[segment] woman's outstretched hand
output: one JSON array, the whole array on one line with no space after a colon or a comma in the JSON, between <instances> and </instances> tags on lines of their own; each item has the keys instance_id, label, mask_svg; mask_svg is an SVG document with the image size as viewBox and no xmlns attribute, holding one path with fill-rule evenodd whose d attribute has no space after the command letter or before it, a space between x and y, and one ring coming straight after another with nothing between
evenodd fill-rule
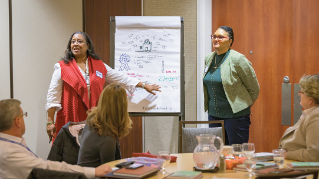
<instances>
[{"instance_id":1,"label":"woman's outstretched hand","mask_svg":"<svg viewBox=\"0 0 319 179\"><path fill-rule=\"evenodd\" d=\"M155 95L157 94L153 91L157 91L161 92L160 88L162 88L158 85L154 84L150 85L146 84L145 85L144 89L148 92L154 95Z\"/></svg>"}]
</instances>

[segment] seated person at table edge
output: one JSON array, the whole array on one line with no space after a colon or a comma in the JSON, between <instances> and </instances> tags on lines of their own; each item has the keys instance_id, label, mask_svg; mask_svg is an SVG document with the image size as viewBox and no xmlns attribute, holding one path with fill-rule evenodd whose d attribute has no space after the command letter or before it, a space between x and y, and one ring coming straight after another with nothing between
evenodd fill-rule
<instances>
[{"instance_id":1,"label":"seated person at table edge","mask_svg":"<svg viewBox=\"0 0 319 179\"><path fill-rule=\"evenodd\" d=\"M97 107L93 108L89 114L86 121L86 125L83 130L82 135L82 139L79 154L78 161L78 165L82 166L93 167L98 166L105 163L116 160L121 159L120 149L119 142L119 138L128 134L131 128L132 121L131 120L128 113L128 106L126 90L119 85L115 84L111 84L106 87L102 92L99 98Z\"/></svg>"},{"instance_id":2,"label":"seated person at table edge","mask_svg":"<svg viewBox=\"0 0 319 179\"><path fill-rule=\"evenodd\" d=\"M279 143L279 148L287 150L286 157L287 159L296 160L304 162L319 162L319 142L318 138L319 134L319 81L319 75L317 74L315 75L303 76L299 82L301 89L298 94L299 94L301 100L300 104L304 110L300 118L297 123L293 126L288 128L284 133Z\"/></svg>"},{"instance_id":3,"label":"seated person at table edge","mask_svg":"<svg viewBox=\"0 0 319 179\"><path fill-rule=\"evenodd\" d=\"M83 173L86 177L91 178L104 175L112 171L112 169L106 164L100 166L96 168L81 167L76 165L70 165L64 162L46 161L40 158L29 149L26 144L25 139L22 137L26 131L24 117L26 117L28 113L24 113L20 106L21 102L15 99L0 100L0 178L18 178L20 179L27 178L33 169L36 168L52 170L64 172L79 173Z\"/></svg>"}]
</instances>

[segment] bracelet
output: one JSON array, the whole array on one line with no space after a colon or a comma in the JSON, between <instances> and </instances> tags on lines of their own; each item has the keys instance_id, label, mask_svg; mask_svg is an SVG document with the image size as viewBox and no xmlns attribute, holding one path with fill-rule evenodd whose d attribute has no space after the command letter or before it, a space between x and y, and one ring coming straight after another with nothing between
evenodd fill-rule
<instances>
[{"instance_id":1,"label":"bracelet","mask_svg":"<svg viewBox=\"0 0 319 179\"><path fill-rule=\"evenodd\" d=\"M54 124L56 123L53 122L50 122L46 123L47 125Z\"/></svg>"},{"instance_id":2,"label":"bracelet","mask_svg":"<svg viewBox=\"0 0 319 179\"><path fill-rule=\"evenodd\" d=\"M145 83L143 82L142 87L144 90L145 84Z\"/></svg>"}]
</instances>

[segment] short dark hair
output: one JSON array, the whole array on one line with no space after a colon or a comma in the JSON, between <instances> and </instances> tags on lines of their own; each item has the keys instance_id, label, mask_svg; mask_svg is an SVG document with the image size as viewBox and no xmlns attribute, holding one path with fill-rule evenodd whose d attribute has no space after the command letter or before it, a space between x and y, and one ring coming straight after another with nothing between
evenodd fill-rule
<instances>
[{"instance_id":1,"label":"short dark hair","mask_svg":"<svg viewBox=\"0 0 319 179\"><path fill-rule=\"evenodd\" d=\"M231 47L234 41L234 36L233 29L231 27L225 26L220 26L219 29L222 29L228 33L228 37L232 40L232 42L230 46Z\"/></svg>"},{"instance_id":2,"label":"short dark hair","mask_svg":"<svg viewBox=\"0 0 319 179\"><path fill-rule=\"evenodd\" d=\"M71 50L71 41L74 35L77 34L81 34L84 38L89 46L87 52L87 56L89 56L95 59L100 59L99 55L96 54L94 50L94 47L92 41L86 32L77 31L72 34L69 40L66 51L65 52L65 56L60 60L63 60L66 64L73 60L74 56Z\"/></svg>"}]
</instances>

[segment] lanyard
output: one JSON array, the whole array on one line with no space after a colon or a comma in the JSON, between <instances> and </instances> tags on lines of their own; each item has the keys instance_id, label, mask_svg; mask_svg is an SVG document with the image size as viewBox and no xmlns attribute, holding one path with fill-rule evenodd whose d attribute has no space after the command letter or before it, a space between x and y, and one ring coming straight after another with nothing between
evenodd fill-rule
<instances>
[{"instance_id":1,"label":"lanyard","mask_svg":"<svg viewBox=\"0 0 319 179\"><path fill-rule=\"evenodd\" d=\"M38 156L32 152L29 148L20 143L13 141L0 137L0 140L13 143L16 144L17 144L25 148L29 151L34 154L34 157L35 155L38 159Z\"/></svg>"}]
</instances>

